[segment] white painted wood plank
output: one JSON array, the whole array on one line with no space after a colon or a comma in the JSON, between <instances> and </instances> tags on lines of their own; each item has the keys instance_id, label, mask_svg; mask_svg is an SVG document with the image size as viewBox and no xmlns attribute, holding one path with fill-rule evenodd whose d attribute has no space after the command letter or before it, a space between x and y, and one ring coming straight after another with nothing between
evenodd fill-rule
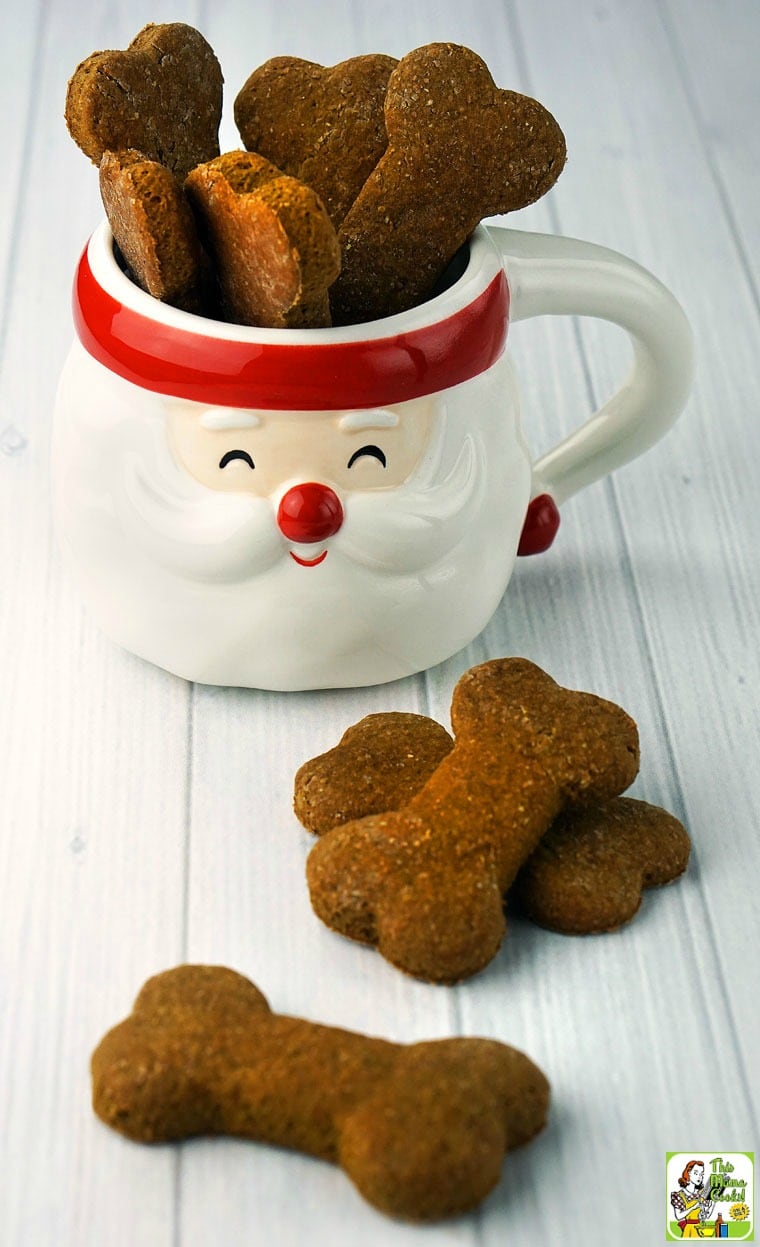
<instances>
[{"instance_id":1,"label":"white painted wood plank","mask_svg":"<svg viewBox=\"0 0 760 1247\"><path fill-rule=\"evenodd\" d=\"M704 0L684 4L684 0L666 0L659 6L682 86L695 119L717 195L743 265L752 279L756 302L760 302L760 224L756 207L760 199L760 135L758 131L758 63L760 59L760 12L752 0L734 0L724 7Z\"/></svg>"},{"instance_id":2,"label":"white painted wood plank","mask_svg":"<svg viewBox=\"0 0 760 1247\"><path fill-rule=\"evenodd\" d=\"M158 1247L173 1241L176 1156L133 1147L99 1125L89 1107L89 1055L103 1031L126 1013L143 978L178 959L181 944L187 785L187 686L119 652L95 631L61 566L50 529L47 461L50 419L58 371L71 338L69 294L75 259L99 215L96 172L68 139L62 117L66 79L109 27L109 41L126 41L149 15L148 6L137 5L121 20L102 23L102 5L77 5L47 4L33 89L35 126L24 153L24 173L13 206L19 220L2 361L0 409L27 438L14 454L0 454L0 566L3 570L0 633L3 693L0 738L4 815L0 838L0 1103L2 1107L0 1238L9 1247L54 1241L62 1247L150 1242ZM19 86L26 75L25 49L34 35L35 6L21 7L30 26L18 49ZM11 112L23 118L33 100L28 84Z\"/></svg>"},{"instance_id":3,"label":"white painted wood plank","mask_svg":"<svg viewBox=\"0 0 760 1247\"><path fill-rule=\"evenodd\" d=\"M19 206L26 165L28 144L37 120L36 99L31 90L40 42L39 23L40 2L29 5L25 10L19 7L3 17L3 38L0 42L0 117L16 119L15 125L6 125L4 136L4 174L0 182L0 318L0 351L7 324L10 290L21 217ZM13 412L3 406L0 398L0 447L4 447L7 454L20 447L22 436L13 421Z\"/></svg>"}]
</instances>

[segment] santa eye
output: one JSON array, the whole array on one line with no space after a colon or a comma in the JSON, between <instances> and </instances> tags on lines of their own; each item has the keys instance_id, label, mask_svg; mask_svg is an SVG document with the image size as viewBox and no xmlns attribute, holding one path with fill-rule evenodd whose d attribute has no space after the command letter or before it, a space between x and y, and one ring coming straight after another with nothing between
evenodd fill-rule
<instances>
[{"instance_id":1,"label":"santa eye","mask_svg":"<svg viewBox=\"0 0 760 1247\"><path fill-rule=\"evenodd\" d=\"M375 457L385 469L387 462L385 453L377 445L366 445L355 451L349 459L347 467L350 469L358 459L364 456Z\"/></svg>"},{"instance_id":2,"label":"santa eye","mask_svg":"<svg viewBox=\"0 0 760 1247\"><path fill-rule=\"evenodd\" d=\"M237 449L225 452L219 463L219 468L223 469L231 462L238 459L245 461L252 470L255 466L252 457L246 452L242 450Z\"/></svg>"}]
</instances>

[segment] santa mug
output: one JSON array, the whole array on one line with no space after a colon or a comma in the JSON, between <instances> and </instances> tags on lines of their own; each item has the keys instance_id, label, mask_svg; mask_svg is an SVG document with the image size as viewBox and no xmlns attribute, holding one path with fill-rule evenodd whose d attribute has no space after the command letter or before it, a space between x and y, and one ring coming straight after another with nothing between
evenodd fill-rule
<instances>
[{"instance_id":1,"label":"santa mug","mask_svg":"<svg viewBox=\"0 0 760 1247\"><path fill-rule=\"evenodd\" d=\"M204 319L165 305L140 290L118 264L106 224L95 232L80 262L74 288L75 341L63 372L56 403L53 473L57 530L94 616L106 633L129 650L191 681L279 690L355 686L389 681L429 667L457 652L484 628L503 596L517 555L547 548L559 523L557 507L570 495L644 451L667 430L685 403L692 376L691 331L677 302L653 276L623 256L581 241L480 226L455 262L440 293L408 312L350 327L302 330L253 328ZM600 316L627 329L634 347L632 371L622 388L583 426L534 465L522 435L516 386L505 344L509 322L546 313Z\"/></svg>"}]
</instances>

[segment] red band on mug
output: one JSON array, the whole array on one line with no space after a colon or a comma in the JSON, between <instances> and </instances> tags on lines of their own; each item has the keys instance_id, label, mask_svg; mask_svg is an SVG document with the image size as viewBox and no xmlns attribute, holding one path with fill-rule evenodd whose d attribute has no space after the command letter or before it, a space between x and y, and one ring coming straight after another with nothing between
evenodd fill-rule
<instances>
[{"instance_id":1,"label":"red band on mug","mask_svg":"<svg viewBox=\"0 0 760 1247\"><path fill-rule=\"evenodd\" d=\"M73 295L73 314L78 335L87 352L112 372L145 389L214 406L270 410L344 410L386 406L441 391L470 379L492 366L504 351L508 325L509 293L504 272L498 273L480 295L467 305L436 323L383 337L341 342L287 343L288 330L282 330L282 343L234 341L159 322L131 309L106 292L93 275L85 249L76 274Z\"/></svg>"}]
</instances>

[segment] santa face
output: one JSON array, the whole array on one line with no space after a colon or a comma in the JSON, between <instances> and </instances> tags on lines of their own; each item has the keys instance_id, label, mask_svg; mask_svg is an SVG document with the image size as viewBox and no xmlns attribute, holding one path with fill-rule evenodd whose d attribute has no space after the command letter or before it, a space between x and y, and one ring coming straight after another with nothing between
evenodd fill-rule
<instances>
[{"instance_id":1,"label":"santa face","mask_svg":"<svg viewBox=\"0 0 760 1247\"><path fill-rule=\"evenodd\" d=\"M77 345L72 351L59 392L54 450L58 526L103 629L127 648L186 678L209 683L280 689L350 686L388 681L435 664L468 643L489 620L509 579L530 490L530 463L519 432L514 384L506 355L478 377L438 394L369 410L322 412L274 412L213 407L149 393L112 374Z\"/></svg>"},{"instance_id":2,"label":"santa face","mask_svg":"<svg viewBox=\"0 0 760 1247\"><path fill-rule=\"evenodd\" d=\"M330 541L344 525L344 503L359 493L393 489L403 484L416 468L429 441L437 404L430 397L392 407L342 412L267 412L204 407L197 403L169 402L168 424L169 442L179 463L207 489L271 499L278 528L289 548L288 553L299 566L313 567L327 559Z\"/></svg>"}]
</instances>

